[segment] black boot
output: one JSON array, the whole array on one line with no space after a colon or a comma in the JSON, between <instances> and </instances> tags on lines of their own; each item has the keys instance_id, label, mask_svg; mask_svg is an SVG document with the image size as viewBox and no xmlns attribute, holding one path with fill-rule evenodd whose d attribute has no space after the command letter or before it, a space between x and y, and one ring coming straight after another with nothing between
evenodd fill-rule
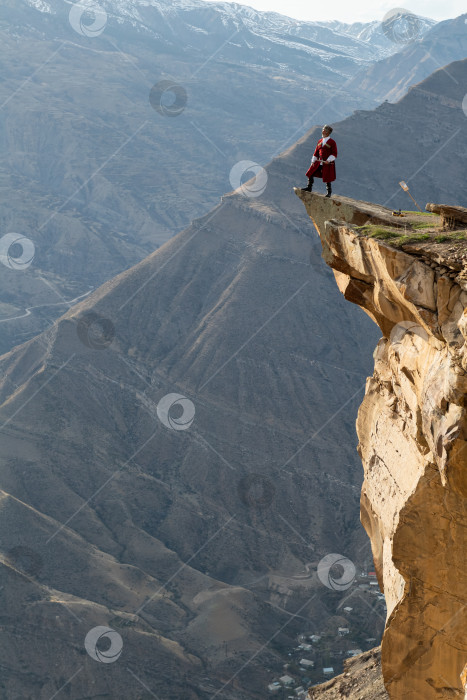
<instances>
[{"instance_id":1,"label":"black boot","mask_svg":"<svg viewBox=\"0 0 467 700\"><path fill-rule=\"evenodd\" d=\"M326 184L327 194L324 196L328 197L331 197L332 191L331 183L329 182L327 183Z\"/></svg>"},{"instance_id":2,"label":"black boot","mask_svg":"<svg viewBox=\"0 0 467 700\"><path fill-rule=\"evenodd\" d=\"M307 191L311 193L314 180L313 176L312 178L308 178L308 183L307 187L304 187L300 189L303 191Z\"/></svg>"}]
</instances>

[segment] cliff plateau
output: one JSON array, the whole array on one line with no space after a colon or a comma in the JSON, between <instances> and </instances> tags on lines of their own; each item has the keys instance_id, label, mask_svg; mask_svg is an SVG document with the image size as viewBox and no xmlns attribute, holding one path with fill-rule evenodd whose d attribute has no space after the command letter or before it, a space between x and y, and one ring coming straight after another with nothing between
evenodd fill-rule
<instances>
[{"instance_id":1,"label":"cliff plateau","mask_svg":"<svg viewBox=\"0 0 467 700\"><path fill-rule=\"evenodd\" d=\"M361 521L370 537L379 584L386 597L387 613L381 656L383 679L390 698L420 700L464 697L467 654L465 636L467 587L465 578L467 467L467 418L466 414L467 368L467 244L462 221L467 210L457 207L459 219L447 230L445 219L432 213L407 212L398 218L388 209L343 197L328 198L296 189L296 193L302 200L320 236L324 260L333 270L337 284L345 298L362 307L383 332L374 352L374 374L367 379L365 395L357 416L358 448L365 474L361 497ZM441 211L434 205L427 205L427 209Z\"/></svg>"}]
</instances>

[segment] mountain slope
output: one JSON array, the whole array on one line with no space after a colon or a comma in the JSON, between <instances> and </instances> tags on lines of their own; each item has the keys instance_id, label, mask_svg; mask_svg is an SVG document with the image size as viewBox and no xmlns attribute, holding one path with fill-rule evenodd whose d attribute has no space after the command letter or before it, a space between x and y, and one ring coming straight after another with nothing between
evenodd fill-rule
<instances>
[{"instance_id":1,"label":"mountain slope","mask_svg":"<svg viewBox=\"0 0 467 700\"><path fill-rule=\"evenodd\" d=\"M336 125L333 134L338 146L336 165L337 179L333 186L335 192L351 197L403 209L415 207L413 202L398 184L400 180L406 180L412 195L422 207L426 201L450 201L454 204L464 204L464 183L467 179L466 148L467 115L465 111L465 88L467 73L467 59L449 64L411 88L408 93L395 104L385 103L370 111L358 110L351 116ZM306 168L320 134L319 128L314 128L283 157L288 169ZM324 189L321 180L316 180L317 191ZM448 71L453 79L446 77Z\"/></svg>"},{"instance_id":2,"label":"mountain slope","mask_svg":"<svg viewBox=\"0 0 467 700\"><path fill-rule=\"evenodd\" d=\"M365 347L371 338L370 322L344 307L316 256L316 241L285 218L276 207L236 195L228 196L210 216L199 220L132 269L111 280L59 320L50 330L2 357L1 409L3 445L1 480L5 506L2 510L5 589L10 594L15 568L8 553L21 546L35 553L42 565L27 580L25 595L39 602L24 614L33 625L41 654L33 660L34 677L24 678L10 658L7 664L8 691L36 697L46 675L49 696L86 661L80 680L70 682L71 698L84 695L82 683L117 697L134 697L139 683L116 661L107 681L94 661L82 657L82 640L90 626L103 625L118 629L130 654L128 665L157 695L180 698L180 688L171 688L167 672L180 656L192 682L193 697L208 698L221 689L223 698L263 698L268 677L280 670L298 633L337 628L345 620L337 609L343 595L324 586L316 577L317 563L329 552L341 552L361 568L369 568L368 549L358 524L359 473L354 441L355 404L362 393L370 357ZM194 424L185 430L170 430L161 423L157 408L164 395L181 393L195 404ZM368 638L382 633L382 608L376 608L356 626ZM108 320L106 339L98 350L91 323L94 313ZM55 668L49 636L59 640L63 652ZM20 629L16 642L19 655L24 654L29 640ZM4 644L9 643L12 631L3 615ZM254 233L247 229L252 216L257 221ZM36 610L42 611L42 624L37 624ZM158 655L161 643L169 657ZM66 608L84 620L79 624Z\"/></svg>"},{"instance_id":3,"label":"mountain slope","mask_svg":"<svg viewBox=\"0 0 467 700\"><path fill-rule=\"evenodd\" d=\"M318 239L292 190L314 147L318 130L314 130L268 166L266 187L261 197L251 197L242 190L224 197L218 207L133 268L122 273L69 311L50 330L1 357L2 507L3 644L12 646L12 600L16 590L25 623L15 634L15 653L7 659L4 680L8 693L48 697L69 680L71 697L81 698L92 687L115 698L134 696L142 687L127 667L158 695L178 697L185 684L194 697L261 698L272 673L279 673L298 634L322 633L333 644L338 626L350 624L359 639L379 636L384 622L384 607L353 584L344 594L362 612L352 621L343 616L343 593L326 587L315 574L324 555L337 552L351 560L359 572L372 565L358 519L358 494L361 483L354 432L357 397L362 394L376 336L370 321L345 304L319 258ZM380 112L358 113L334 127L339 150L337 187L343 184L357 193L371 189L354 178L359 141L371 126L388 154L393 133L404 134L423 195L438 184L437 174L421 167L436 151L439 134L433 126L422 131L426 141L413 142L411 133L400 129L410 114L419 114L421 126L446 121L462 135L460 95L436 72L391 108L392 120ZM113 663L106 677L82 647L86 632L97 624L120 630L129 664ZM184 430L174 430L160 401L170 393L181 394L194 404L194 421ZM172 688L173 669L181 662L190 680ZM451 154L441 149L436 168L451 166ZM461 83L466 61L449 66ZM17 660L28 658L34 672L27 675ZM31 653L29 633L32 627L37 643ZM181 419L175 406L170 421ZM464 179L453 182L460 194ZM358 175L370 183L371 172ZM105 336L98 336L100 318Z\"/></svg>"},{"instance_id":4,"label":"mountain slope","mask_svg":"<svg viewBox=\"0 0 467 700\"><path fill-rule=\"evenodd\" d=\"M259 13L239 5L192 2L106 2L103 31L96 36L82 35L95 19L89 12L70 20L71 4L58 0L34 2L11 0L3 3L0 21L3 72L0 87L0 219L2 233L16 232L32 240L36 249L33 264L14 277L0 278L0 320L12 318L14 323L1 323L1 353L50 326L75 300L132 265L216 205L220 196L232 188L232 167L246 159L263 165L313 123L340 119L368 103L362 91L346 92L346 80L384 54L399 48L374 30L366 41L323 23L299 23L276 14ZM157 97L155 86L166 80L173 81L181 92L181 112L175 117L165 116L173 93Z\"/></svg>"},{"instance_id":5,"label":"mountain slope","mask_svg":"<svg viewBox=\"0 0 467 700\"><path fill-rule=\"evenodd\" d=\"M467 53L467 39L465 29L467 15L465 13L452 20L447 20L440 22L405 47L398 53L380 60L360 73L349 82L349 89L361 89L370 98L374 99L374 106L386 99L392 102L399 100L411 86L423 80L435 70L446 66L445 79L454 83L456 79L447 68L447 64L465 57Z\"/></svg>"},{"instance_id":6,"label":"mountain slope","mask_svg":"<svg viewBox=\"0 0 467 700\"><path fill-rule=\"evenodd\" d=\"M110 19L131 26L141 33L168 40L173 42L175 37L186 44L186 48L206 49L206 43L219 38L227 39L233 30L247 31L250 39L249 48L261 39L266 39L270 49L289 46L304 52L313 52L313 43L331 54L337 49L352 56L373 60L375 49L380 57L394 53L399 49L386 35L379 21L349 24L333 21L301 21L273 12L262 12L242 4L219 2L205 2L201 0L152 0L148 2L139 0L100 0L99 9L105 12ZM26 0L27 4L51 19L63 14L63 8L57 0L38 1ZM437 21L419 16L417 26L420 35L425 34ZM90 11L84 20L84 24L91 24L94 17ZM257 53L260 62L270 62L272 58Z\"/></svg>"},{"instance_id":7,"label":"mountain slope","mask_svg":"<svg viewBox=\"0 0 467 700\"><path fill-rule=\"evenodd\" d=\"M388 700L389 696L385 690L381 673L381 649L377 648L351 659L345 661L345 672L322 685L311 688L307 700L360 700Z\"/></svg>"}]
</instances>

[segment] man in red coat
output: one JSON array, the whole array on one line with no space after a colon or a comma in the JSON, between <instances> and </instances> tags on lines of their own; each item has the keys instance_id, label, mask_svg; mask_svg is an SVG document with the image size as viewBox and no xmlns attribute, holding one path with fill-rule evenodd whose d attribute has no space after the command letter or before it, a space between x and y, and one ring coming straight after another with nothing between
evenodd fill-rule
<instances>
[{"instance_id":1,"label":"man in red coat","mask_svg":"<svg viewBox=\"0 0 467 700\"><path fill-rule=\"evenodd\" d=\"M310 167L306 173L309 181L307 187L302 188L302 190L311 192L315 176L322 178L326 185L327 192L326 197L330 197L332 192L331 182L336 179L336 173L334 161L337 156L337 149L336 142L330 136L333 130L332 127L326 124L322 129L322 138L319 139L312 158Z\"/></svg>"}]
</instances>

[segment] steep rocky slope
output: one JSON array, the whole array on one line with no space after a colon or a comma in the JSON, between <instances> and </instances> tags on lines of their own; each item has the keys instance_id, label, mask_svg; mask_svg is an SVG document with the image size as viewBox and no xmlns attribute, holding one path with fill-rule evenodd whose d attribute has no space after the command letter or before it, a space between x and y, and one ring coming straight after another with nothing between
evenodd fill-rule
<instances>
[{"instance_id":1,"label":"steep rocky slope","mask_svg":"<svg viewBox=\"0 0 467 700\"><path fill-rule=\"evenodd\" d=\"M389 697L385 689L381 672L381 649L377 648L353 658L346 660L344 673L321 685L309 689L307 700L388 700Z\"/></svg>"},{"instance_id":2,"label":"steep rocky slope","mask_svg":"<svg viewBox=\"0 0 467 700\"><path fill-rule=\"evenodd\" d=\"M382 667L385 684L391 698L434 699L463 697L461 675L467 661L467 648L465 638L467 588L465 579L467 468L467 425L466 404L467 382L467 243L461 222L453 232L445 231L442 242L426 237L413 224L423 216L406 216L409 234L396 246L377 238L395 226L403 226L403 220L392 216L391 210L340 197L330 199L296 190L320 234L324 260L332 267L338 287L346 299L359 305L378 324L383 335L374 352L374 375L369 379L356 424L365 476L361 499L361 520L371 540L379 583L387 602L387 619L382 645Z\"/></svg>"},{"instance_id":3,"label":"steep rocky slope","mask_svg":"<svg viewBox=\"0 0 467 700\"><path fill-rule=\"evenodd\" d=\"M12 651L4 658L1 681L6 697L48 700L76 672L67 689L72 699L87 697L137 698L141 687L127 667L160 698L219 698L250 700L263 698L269 679L280 671L299 635L345 624L341 594L324 586L315 574L319 560L332 551L350 558L359 570L371 567L371 550L357 517L362 478L353 426L377 335L372 323L342 299L327 268L321 265L318 242L310 226L303 230L281 213L279 205L235 194L136 266L114 278L58 320L51 329L0 358L0 487L1 491L0 646ZM123 640L122 658L105 670L85 653L83 642L88 629L104 624L119 632ZM162 397L181 393L195 408L194 422L183 430L173 429L159 407ZM382 609L362 604L364 637L380 637ZM171 415L177 421L181 406L174 406Z\"/></svg>"}]
</instances>

